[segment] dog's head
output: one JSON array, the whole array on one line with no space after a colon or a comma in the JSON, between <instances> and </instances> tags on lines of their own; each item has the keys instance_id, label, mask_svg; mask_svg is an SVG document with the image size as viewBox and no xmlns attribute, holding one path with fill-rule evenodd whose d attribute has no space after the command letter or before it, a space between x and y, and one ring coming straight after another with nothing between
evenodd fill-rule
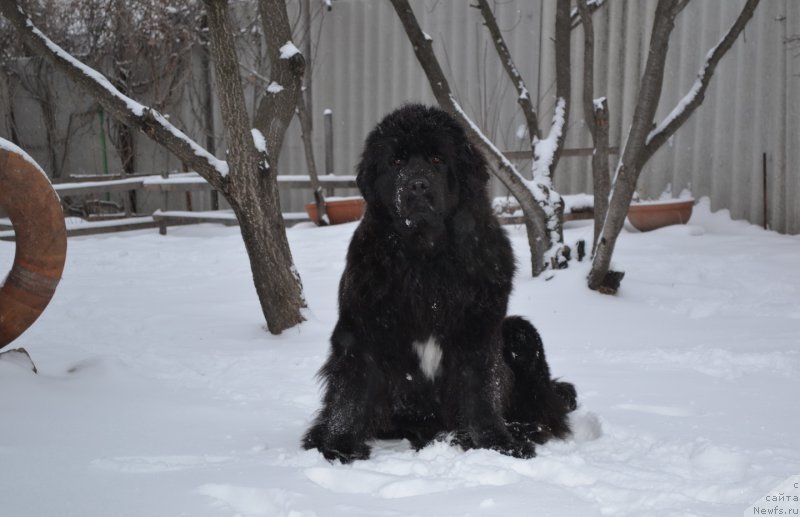
<instances>
[{"instance_id":1,"label":"dog's head","mask_svg":"<svg viewBox=\"0 0 800 517\"><path fill-rule=\"evenodd\" d=\"M358 169L357 183L367 203L367 215L389 221L401 236L418 237L420 241L432 245L445 231L447 221L459 208L475 201L485 203L485 191L488 175L484 158L470 144L462 127L448 114L440 109L411 103L386 116L368 136Z\"/></svg>"}]
</instances>

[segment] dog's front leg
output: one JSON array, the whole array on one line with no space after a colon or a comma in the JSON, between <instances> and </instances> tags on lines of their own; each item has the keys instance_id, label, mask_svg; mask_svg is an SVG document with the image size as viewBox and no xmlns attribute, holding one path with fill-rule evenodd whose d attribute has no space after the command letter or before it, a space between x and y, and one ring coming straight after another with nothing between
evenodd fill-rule
<instances>
[{"instance_id":1,"label":"dog's front leg","mask_svg":"<svg viewBox=\"0 0 800 517\"><path fill-rule=\"evenodd\" d=\"M333 333L331 354L319 374L325 383L325 392L322 408L314 423L303 438L303 446L307 449L317 448L330 461L340 460L344 464L360 459L367 459L371 453L366 441L372 437L374 419L378 410L377 403L385 389L383 378L373 358L360 346L354 333L339 323Z\"/></svg>"}]
</instances>

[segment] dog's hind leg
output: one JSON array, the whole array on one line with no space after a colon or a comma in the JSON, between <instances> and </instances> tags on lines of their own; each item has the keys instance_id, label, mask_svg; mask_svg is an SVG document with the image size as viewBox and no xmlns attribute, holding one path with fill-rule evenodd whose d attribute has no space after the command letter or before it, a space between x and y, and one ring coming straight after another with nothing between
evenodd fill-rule
<instances>
[{"instance_id":1,"label":"dog's hind leg","mask_svg":"<svg viewBox=\"0 0 800 517\"><path fill-rule=\"evenodd\" d=\"M542 341L534 326L522 317L507 317L503 323L503 354L514 375L514 384L508 409L505 416L510 430L517 438L530 440L542 444L551 438L566 438L570 432L567 415L577 407L577 395L574 386L570 383L551 379Z\"/></svg>"}]
</instances>

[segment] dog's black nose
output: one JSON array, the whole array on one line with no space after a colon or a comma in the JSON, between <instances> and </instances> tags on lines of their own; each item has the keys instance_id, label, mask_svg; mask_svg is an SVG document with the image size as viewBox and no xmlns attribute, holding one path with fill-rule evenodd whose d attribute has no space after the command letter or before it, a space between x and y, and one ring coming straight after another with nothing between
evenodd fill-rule
<instances>
[{"instance_id":1,"label":"dog's black nose","mask_svg":"<svg viewBox=\"0 0 800 517\"><path fill-rule=\"evenodd\" d=\"M430 187L430 184L428 180L424 178L413 178L409 183L409 188L413 194L422 194L428 191Z\"/></svg>"}]
</instances>

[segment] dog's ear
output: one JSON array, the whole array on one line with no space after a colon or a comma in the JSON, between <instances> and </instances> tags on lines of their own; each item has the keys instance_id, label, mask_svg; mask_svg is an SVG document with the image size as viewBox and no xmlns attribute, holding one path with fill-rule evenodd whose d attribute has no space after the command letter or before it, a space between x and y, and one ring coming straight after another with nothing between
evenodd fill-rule
<instances>
[{"instance_id":1,"label":"dog's ear","mask_svg":"<svg viewBox=\"0 0 800 517\"><path fill-rule=\"evenodd\" d=\"M357 166L356 184L367 204L373 204L375 199L376 194L373 186L375 177L376 176L375 163L371 163L367 156L364 156Z\"/></svg>"},{"instance_id":2,"label":"dog's ear","mask_svg":"<svg viewBox=\"0 0 800 517\"><path fill-rule=\"evenodd\" d=\"M463 176L463 183L468 193L474 195L484 190L490 178L488 170L488 165L482 153L463 135L460 148L458 153L459 161L459 169Z\"/></svg>"}]
</instances>

